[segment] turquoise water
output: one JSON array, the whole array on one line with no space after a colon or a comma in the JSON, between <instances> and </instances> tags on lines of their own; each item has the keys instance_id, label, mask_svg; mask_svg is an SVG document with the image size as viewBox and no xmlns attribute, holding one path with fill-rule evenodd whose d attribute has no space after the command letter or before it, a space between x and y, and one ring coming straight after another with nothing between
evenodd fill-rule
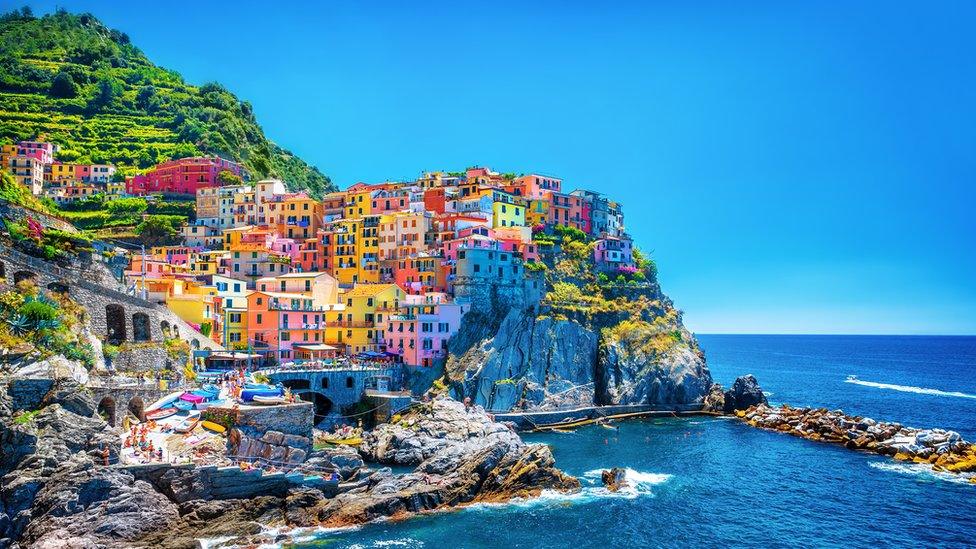
<instances>
[{"instance_id":1,"label":"turquoise water","mask_svg":"<svg viewBox=\"0 0 976 549\"><path fill-rule=\"evenodd\" d=\"M337 547L583 547L817 546L973 546L976 542L976 486L916 466L751 428L729 419L688 418L623 422L618 432L594 426L568 434L527 435L525 439L552 445L559 467L583 480L584 491L572 496L550 495L536 500L505 505L480 506L395 523L369 525L354 531L320 534L318 542ZM922 427L942 426L960 431L968 440L976 439L976 338L789 336L700 336L715 378L727 386L737 374L754 373L775 402L825 406ZM598 470L615 466L627 467L637 488L625 494L608 494L599 487ZM863 385L845 382L849 374L856 375Z\"/></svg>"}]
</instances>

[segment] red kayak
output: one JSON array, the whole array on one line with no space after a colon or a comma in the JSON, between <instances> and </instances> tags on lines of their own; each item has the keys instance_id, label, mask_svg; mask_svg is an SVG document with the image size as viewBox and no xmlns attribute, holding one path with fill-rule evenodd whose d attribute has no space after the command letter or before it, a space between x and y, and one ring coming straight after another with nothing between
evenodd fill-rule
<instances>
[{"instance_id":1,"label":"red kayak","mask_svg":"<svg viewBox=\"0 0 976 549\"><path fill-rule=\"evenodd\" d=\"M168 407L155 410L146 414L146 420L158 420L166 418L176 414L179 410L174 407Z\"/></svg>"}]
</instances>

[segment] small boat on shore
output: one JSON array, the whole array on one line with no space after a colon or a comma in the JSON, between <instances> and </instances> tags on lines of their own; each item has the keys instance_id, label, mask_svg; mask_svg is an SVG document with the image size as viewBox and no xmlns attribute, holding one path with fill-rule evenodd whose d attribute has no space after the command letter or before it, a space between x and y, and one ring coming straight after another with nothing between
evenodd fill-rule
<instances>
[{"instance_id":1,"label":"small boat on shore","mask_svg":"<svg viewBox=\"0 0 976 549\"><path fill-rule=\"evenodd\" d=\"M329 444L340 445L357 446L362 443L362 437L346 438L337 438L327 437L322 440Z\"/></svg>"},{"instance_id":2,"label":"small boat on shore","mask_svg":"<svg viewBox=\"0 0 976 549\"><path fill-rule=\"evenodd\" d=\"M158 409L145 414L146 420L152 420L156 421L167 418L171 416L176 414L179 410L175 407L167 407Z\"/></svg>"},{"instance_id":3,"label":"small boat on shore","mask_svg":"<svg viewBox=\"0 0 976 549\"><path fill-rule=\"evenodd\" d=\"M210 400L206 401L203 401L195 405L196 410L204 410L216 406L218 407L226 404L226 400Z\"/></svg>"},{"instance_id":4,"label":"small boat on shore","mask_svg":"<svg viewBox=\"0 0 976 549\"><path fill-rule=\"evenodd\" d=\"M191 412L191 414L178 423L173 429L176 433L188 433L196 427L199 421L200 416L199 412Z\"/></svg>"},{"instance_id":5,"label":"small boat on shore","mask_svg":"<svg viewBox=\"0 0 976 549\"><path fill-rule=\"evenodd\" d=\"M172 403L172 406L175 407L181 411L189 411L194 408L194 404L190 402L180 399L179 399Z\"/></svg>"},{"instance_id":6,"label":"small boat on shore","mask_svg":"<svg viewBox=\"0 0 976 549\"><path fill-rule=\"evenodd\" d=\"M171 393L151 404L145 411L147 413L163 408L172 406L174 402L178 401L184 391L178 391Z\"/></svg>"}]
</instances>

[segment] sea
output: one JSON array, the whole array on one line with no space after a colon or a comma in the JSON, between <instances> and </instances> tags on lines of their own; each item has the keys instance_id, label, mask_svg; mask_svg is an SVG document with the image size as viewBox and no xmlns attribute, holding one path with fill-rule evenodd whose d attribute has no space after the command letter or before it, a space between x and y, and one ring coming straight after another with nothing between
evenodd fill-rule
<instances>
[{"instance_id":1,"label":"sea","mask_svg":"<svg viewBox=\"0 0 976 549\"><path fill-rule=\"evenodd\" d=\"M925 467L753 428L731 419L695 417L627 421L614 431L597 425L570 433L526 434L527 441L551 445L559 467L580 479L585 487L577 494L544 493L541 498L504 504L474 505L460 510L336 531L319 531L302 538L297 547L401 548L514 547L618 548L622 547L976 547L976 486L951 475L932 472ZM728 387L738 375L754 373L772 403L823 407L917 427L952 429L976 441L976 337L729 335L699 335L714 379ZM624 466L633 488L611 494L600 486L600 470Z\"/></svg>"}]
</instances>

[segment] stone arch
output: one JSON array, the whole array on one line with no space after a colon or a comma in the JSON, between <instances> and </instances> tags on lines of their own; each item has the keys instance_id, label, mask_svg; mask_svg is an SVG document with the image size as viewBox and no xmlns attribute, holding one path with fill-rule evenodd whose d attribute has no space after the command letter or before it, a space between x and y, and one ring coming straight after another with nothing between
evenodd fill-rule
<instances>
[{"instance_id":1,"label":"stone arch","mask_svg":"<svg viewBox=\"0 0 976 549\"><path fill-rule=\"evenodd\" d=\"M138 418L140 422L145 421L145 404L143 398L139 396L133 396L129 401L127 407L127 412Z\"/></svg>"},{"instance_id":2,"label":"stone arch","mask_svg":"<svg viewBox=\"0 0 976 549\"><path fill-rule=\"evenodd\" d=\"M114 345L118 345L126 340L126 321L124 308L118 304L109 304L105 306L106 323L106 340Z\"/></svg>"},{"instance_id":3,"label":"stone arch","mask_svg":"<svg viewBox=\"0 0 976 549\"><path fill-rule=\"evenodd\" d=\"M310 389L310 384L309 380L305 379L291 379L282 381L282 385L292 390L293 391Z\"/></svg>"},{"instance_id":4,"label":"stone arch","mask_svg":"<svg viewBox=\"0 0 976 549\"><path fill-rule=\"evenodd\" d=\"M64 283L59 281L55 281L48 284L47 289L55 293L62 294L69 294L69 286Z\"/></svg>"},{"instance_id":5,"label":"stone arch","mask_svg":"<svg viewBox=\"0 0 976 549\"><path fill-rule=\"evenodd\" d=\"M37 276L34 272L27 270L19 270L14 273L14 284L17 284L25 280L36 280Z\"/></svg>"},{"instance_id":6,"label":"stone arch","mask_svg":"<svg viewBox=\"0 0 976 549\"><path fill-rule=\"evenodd\" d=\"M104 396L99 402L97 406L97 413L105 418L106 421L112 426L116 426L116 404L115 399L111 396Z\"/></svg>"},{"instance_id":7,"label":"stone arch","mask_svg":"<svg viewBox=\"0 0 976 549\"><path fill-rule=\"evenodd\" d=\"M323 421L333 409L333 404L331 400L321 393L310 391L298 393L299 398L307 402L313 403L314 409L314 423L317 424Z\"/></svg>"},{"instance_id":8,"label":"stone arch","mask_svg":"<svg viewBox=\"0 0 976 549\"><path fill-rule=\"evenodd\" d=\"M164 338L168 338L172 336L170 336L170 325L168 321L164 319L165 320L161 320L160 325L161 332Z\"/></svg>"},{"instance_id":9,"label":"stone arch","mask_svg":"<svg viewBox=\"0 0 976 549\"><path fill-rule=\"evenodd\" d=\"M133 340L137 342L144 342L151 341L151 330L149 316L145 313L141 312L137 312L132 314L133 336Z\"/></svg>"}]
</instances>

